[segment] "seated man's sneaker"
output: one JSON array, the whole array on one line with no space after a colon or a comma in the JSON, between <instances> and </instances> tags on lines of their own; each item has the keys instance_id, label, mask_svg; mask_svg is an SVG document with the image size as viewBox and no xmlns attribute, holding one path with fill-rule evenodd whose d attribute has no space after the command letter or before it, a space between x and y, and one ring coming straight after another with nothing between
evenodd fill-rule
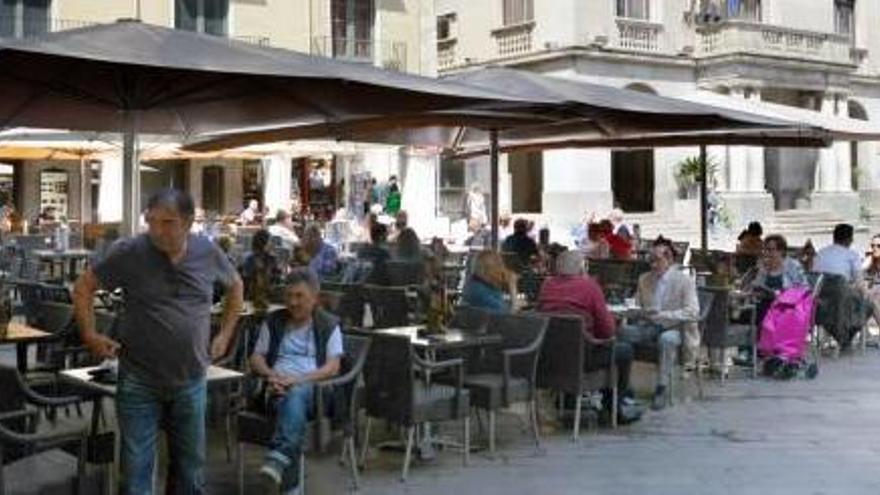
<instances>
[{"instance_id":1,"label":"seated man's sneaker","mask_svg":"<svg viewBox=\"0 0 880 495\"><path fill-rule=\"evenodd\" d=\"M623 424L628 424L640 420L644 410L644 405L630 397L625 397L619 401L618 408L618 423Z\"/></svg>"},{"instance_id":2,"label":"seated man's sneaker","mask_svg":"<svg viewBox=\"0 0 880 495\"><path fill-rule=\"evenodd\" d=\"M652 400L651 409L657 411L661 410L665 408L667 403L666 395L666 391L665 387L657 387Z\"/></svg>"},{"instance_id":3,"label":"seated man's sneaker","mask_svg":"<svg viewBox=\"0 0 880 495\"><path fill-rule=\"evenodd\" d=\"M271 490L270 493L277 493L277 492L281 485L283 476L286 466L282 461L273 457L267 457L266 461L261 467L259 471L260 476L262 477L265 485L265 488Z\"/></svg>"}]
</instances>

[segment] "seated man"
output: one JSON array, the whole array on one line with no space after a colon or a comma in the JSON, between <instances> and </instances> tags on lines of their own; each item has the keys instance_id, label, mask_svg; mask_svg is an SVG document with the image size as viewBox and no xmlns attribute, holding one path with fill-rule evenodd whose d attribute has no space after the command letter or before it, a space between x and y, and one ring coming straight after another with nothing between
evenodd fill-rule
<instances>
[{"instance_id":1,"label":"seated man","mask_svg":"<svg viewBox=\"0 0 880 495\"><path fill-rule=\"evenodd\" d=\"M538 298L539 310L543 312L583 315L585 322L593 322L584 326L585 340L598 344L614 337L616 328L615 320L609 311L603 294L597 282L586 274L584 257L579 251L565 251L559 255L556 261L557 276L547 279L542 286ZM627 342L614 342L614 353L618 370L618 387L621 406L618 411L625 421L638 418L629 416L628 408L632 405L632 395L630 389L630 374L633 357L633 346ZM594 346L592 356L588 360L597 367L608 367L610 354L608 347Z\"/></svg>"},{"instance_id":2,"label":"seated man","mask_svg":"<svg viewBox=\"0 0 880 495\"><path fill-rule=\"evenodd\" d=\"M635 344L656 341L660 351L659 374L652 407L656 410L665 407L669 375L677 361L678 348L683 345L685 367L692 367L695 363L699 350L699 334L697 323L699 308L695 282L674 263L674 248L669 240L660 238L654 242L650 255L651 271L643 274L639 277L637 292L637 304L646 311L642 320L636 324L624 326L620 333L620 339Z\"/></svg>"},{"instance_id":3,"label":"seated man","mask_svg":"<svg viewBox=\"0 0 880 495\"><path fill-rule=\"evenodd\" d=\"M533 257L540 255L537 244L529 235L529 222L525 219L519 218L514 223L514 232L503 241L502 248L503 252L515 253L518 259L519 265L523 267L530 265Z\"/></svg>"},{"instance_id":4,"label":"seated man","mask_svg":"<svg viewBox=\"0 0 880 495\"><path fill-rule=\"evenodd\" d=\"M868 291L862 272L862 262L860 254L851 248L854 235L854 228L848 224L837 224L833 231L833 243L819 250L814 261L813 270L817 272L842 276L847 284L842 301L846 308L844 314L848 317L838 321L833 325L823 325L827 331L831 333L842 349L848 349L851 345L853 336L862 330L871 312L871 307L868 301Z\"/></svg>"},{"instance_id":5,"label":"seated man","mask_svg":"<svg viewBox=\"0 0 880 495\"><path fill-rule=\"evenodd\" d=\"M267 392L275 406L276 426L260 473L265 477L273 493L280 487L286 493L296 490L299 469L298 462L313 395L311 383L333 377L339 372L343 348L338 319L318 307L319 282L314 273L306 268L297 268L289 274L284 296L286 308L270 313L262 327L250 361L253 371L267 379Z\"/></svg>"},{"instance_id":6,"label":"seated man","mask_svg":"<svg viewBox=\"0 0 880 495\"><path fill-rule=\"evenodd\" d=\"M385 224L376 222L371 225L370 231L371 243L363 247L358 251L357 256L358 260L366 261L371 263L372 269L366 279L365 283L374 285L387 286L391 285L390 277L388 272L387 263L390 259L391 255L387 245L388 230Z\"/></svg>"}]
</instances>

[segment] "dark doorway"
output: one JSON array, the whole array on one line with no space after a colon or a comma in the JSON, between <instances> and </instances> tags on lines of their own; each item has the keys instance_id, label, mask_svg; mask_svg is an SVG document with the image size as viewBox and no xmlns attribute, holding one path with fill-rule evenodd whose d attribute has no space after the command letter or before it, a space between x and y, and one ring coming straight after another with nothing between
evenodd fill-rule
<instances>
[{"instance_id":1,"label":"dark doorway","mask_svg":"<svg viewBox=\"0 0 880 495\"><path fill-rule=\"evenodd\" d=\"M625 212L650 212L654 210L655 173L654 168L654 149L645 150L615 151L611 152L612 170L612 178L611 183L614 205Z\"/></svg>"},{"instance_id":2,"label":"dark doorway","mask_svg":"<svg viewBox=\"0 0 880 495\"><path fill-rule=\"evenodd\" d=\"M222 167L218 165L212 165L202 169L202 207L206 213L216 214L220 214L224 213L223 209L224 201L224 171Z\"/></svg>"},{"instance_id":3,"label":"dark doorway","mask_svg":"<svg viewBox=\"0 0 880 495\"><path fill-rule=\"evenodd\" d=\"M508 168L511 175L511 213L540 213L542 209L543 179L543 156L541 152L532 152L528 153L513 153L508 156Z\"/></svg>"}]
</instances>

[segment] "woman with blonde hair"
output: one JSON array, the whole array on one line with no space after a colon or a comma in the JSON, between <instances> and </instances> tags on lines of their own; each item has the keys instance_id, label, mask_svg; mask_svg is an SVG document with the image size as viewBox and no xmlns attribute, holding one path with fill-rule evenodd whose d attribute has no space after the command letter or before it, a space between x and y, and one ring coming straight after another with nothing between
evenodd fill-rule
<instances>
[{"instance_id":1,"label":"woman with blonde hair","mask_svg":"<svg viewBox=\"0 0 880 495\"><path fill-rule=\"evenodd\" d=\"M511 312L512 308L511 302L507 301L504 296L505 290L510 296L510 301L516 301L517 287L516 275L505 267L503 260L499 253L491 250L484 250L477 255L472 273L465 285L462 295L462 302L467 305L476 307L499 313L506 313Z\"/></svg>"}]
</instances>

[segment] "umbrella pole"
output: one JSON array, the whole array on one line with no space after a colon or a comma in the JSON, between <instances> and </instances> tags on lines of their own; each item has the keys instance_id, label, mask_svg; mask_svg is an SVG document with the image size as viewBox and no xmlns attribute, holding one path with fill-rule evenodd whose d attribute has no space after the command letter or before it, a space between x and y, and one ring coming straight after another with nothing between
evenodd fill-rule
<instances>
[{"instance_id":1,"label":"umbrella pole","mask_svg":"<svg viewBox=\"0 0 880 495\"><path fill-rule=\"evenodd\" d=\"M490 165L491 213L490 217L491 225L491 246L493 250L498 250L499 244L498 233L499 235L498 224L499 196L499 158L498 131L493 128L490 132L489 150L490 152Z\"/></svg>"},{"instance_id":2,"label":"umbrella pole","mask_svg":"<svg viewBox=\"0 0 880 495\"><path fill-rule=\"evenodd\" d=\"M701 250L708 250L708 219L707 174L707 152L706 145L700 145L700 175L699 179L700 191L700 222Z\"/></svg>"},{"instance_id":3,"label":"umbrella pole","mask_svg":"<svg viewBox=\"0 0 880 495\"><path fill-rule=\"evenodd\" d=\"M137 233L140 211L140 174L138 160L137 117L135 111L127 110L124 113L125 128L123 139L123 235L133 236Z\"/></svg>"}]
</instances>

